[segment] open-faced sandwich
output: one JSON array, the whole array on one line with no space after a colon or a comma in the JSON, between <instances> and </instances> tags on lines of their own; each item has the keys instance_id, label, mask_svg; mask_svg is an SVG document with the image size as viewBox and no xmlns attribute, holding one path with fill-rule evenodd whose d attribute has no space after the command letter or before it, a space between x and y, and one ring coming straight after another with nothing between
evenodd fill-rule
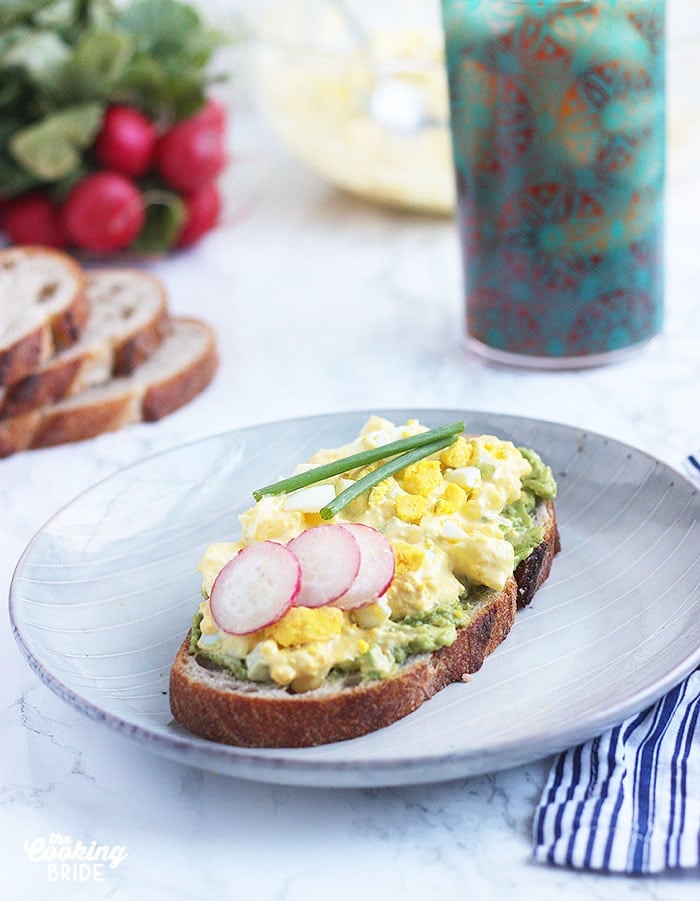
<instances>
[{"instance_id":1,"label":"open-faced sandwich","mask_svg":"<svg viewBox=\"0 0 700 901\"><path fill-rule=\"evenodd\" d=\"M468 679L509 632L518 607L525 606L548 575L560 543L552 501L557 488L551 471L534 451L490 435L468 436L462 422L430 430L414 419L400 426L372 415L352 444L319 451L292 475L253 492L257 502L240 516L242 535L238 542L211 544L200 562L203 598L170 672L170 703L174 717L192 733L217 741L244 746L302 747L353 738L385 726L410 713L447 684Z\"/></svg>"}]
</instances>

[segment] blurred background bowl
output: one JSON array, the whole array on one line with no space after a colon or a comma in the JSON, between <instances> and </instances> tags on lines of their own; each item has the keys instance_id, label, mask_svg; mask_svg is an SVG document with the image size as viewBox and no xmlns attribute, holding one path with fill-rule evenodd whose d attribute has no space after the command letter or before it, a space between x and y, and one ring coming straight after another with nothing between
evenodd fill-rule
<instances>
[{"instance_id":1,"label":"blurred background bowl","mask_svg":"<svg viewBox=\"0 0 700 901\"><path fill-rule=\"evenodd\" d=\"M454 209L454 183L450 140L448 95L439 0L257 0L249 22L253 35L253 88L257 104L272 130L295 158L338 187L383 205L448 216Z\"/></svg>"}]
</instances>

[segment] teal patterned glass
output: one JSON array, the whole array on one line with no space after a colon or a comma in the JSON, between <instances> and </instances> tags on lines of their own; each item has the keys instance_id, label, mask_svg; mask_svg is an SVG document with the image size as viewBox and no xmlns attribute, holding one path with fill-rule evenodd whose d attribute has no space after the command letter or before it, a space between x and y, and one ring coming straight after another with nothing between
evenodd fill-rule
<instances>
[{"instance_id":1,"label":"teal patterned glass","mask_svg":"<svg viewBox=\"0 0 700 901\"><path fill-rule=\"evenodd\" d=\"M442 0L458 203L458 220L463 249L469 344L494 359L554 366L589 365L611 359L649 340L661 330L663 310L663 205L665 126L664 0Z\"/></svg>"}]
</instances>

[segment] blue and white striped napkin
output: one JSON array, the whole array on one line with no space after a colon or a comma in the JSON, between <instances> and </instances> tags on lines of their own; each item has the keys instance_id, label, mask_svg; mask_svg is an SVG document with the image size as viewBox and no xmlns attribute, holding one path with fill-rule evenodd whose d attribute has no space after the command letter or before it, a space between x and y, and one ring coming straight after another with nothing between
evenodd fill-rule
<instances>
[{"instance_id":1,"label":"blue and white striped napkin","mask_svg":"<svg viewBox=\"0 0 700 901\"><path fill-rule=\"evenodd\" d=\"M700 668L651 707L591 741L560 754L550 772L534 819L534 860L577 868L621 873L648 874L672 868L700 866Z\"/></svg>"},{"instance_id":2,"label":"blue and white striped napkin","mask_svg":"<svg viewBox=\"0 0 700 901\"><path fill-rule=\"evenodd\" d=\"M588 870L636 874L657 873L671 868L700 867L700 667L652 706L591 741L560 754L551 769L535 815L533 827L534 857L537 861ZM700 480L700 451L689 455L684 462L691 476Z\"/></svg>"},{"instance_id":3,"label":"blue and white striped napkin","mask_svg":"<svg viewBox=\"0 0 700 901\"><path fill-rule=\"evenodd\" d=\"M648 874L674 868L700 867L700 667L654 705L593 740L560 754L552 767L533 821L535 861L584 869L631 874ZM689 473L700 478L700 452L685 459Z\"/></svg>"}]
</instances>

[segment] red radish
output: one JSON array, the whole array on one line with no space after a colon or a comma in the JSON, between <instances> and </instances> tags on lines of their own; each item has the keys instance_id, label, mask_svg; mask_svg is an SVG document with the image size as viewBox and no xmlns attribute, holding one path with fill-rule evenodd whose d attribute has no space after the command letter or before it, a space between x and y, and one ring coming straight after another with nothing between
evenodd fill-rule
<instances>
[{"instance_id":1,"label":"red radish","mask_svg":"<svg viewBox=\"0 0 700 901\"><path fill-rule=\"evenodd\" d=\"M341 525L327 524L308 529L290 541L286 546L296 555L301 567L301 589L294 602L296 606L320 607L336 599L347 592L357 576L360 566L360 549L357 541L349 531Z\"/></svg>"},{"instance_id":2,"label":"red radish","mask_svg":"<svg viewBox=\"0 0 700 901\"><path fill-rule=\"evenodd\" d=\"M137 109L127 106L112 106L105 112L101 128L94 145L95 156L104 167L134 177L142 176L147 172L153 162L157 140L157 132L153 124Z\"/></svg>"},{"instance_id":3,"label":"red radish","mask_svg":"<svg viewBox=\"0 0 700 901\"><path fill-rule=\"evenodd\" d=\"M206 108L195 116L177 123L163 135L158 144L156 155L159 172L167 184L179 191L190 192L199 189L216 178L224 168L226 161L223 132L215 119Z\"/></svg>"},{"instance_id":4,"label":"red radish","mask_svg":"<svg viewBox=\"0 0 700 901\"><path fill-rule=\"evenodd\" d=\"M301 569L296 556L285 546L270 540L244 547L224 566L215 579L210 596L210 607L212 616L218 627L226 633L240 635L251 633L270 625L277 621L289 610L299 593L301 586Z\"/></svg>"},{"instance_id":5,"label":"red radish","mask_svg":"<svg viewBox=\"0 0 700 901\"><path fill-rule=\"evenodd\" d=\"M8 201L3 209L3 228L13 244L36 244L58 248L63 247L68 243L61 227L59 205L44 194L37 191L32 191Z\"/></svg>"},{"instance_id":6,"label":"red radish","mask_svg":"<svg viewBox=\"0 0 700 901\"><path fill-rule=\"evenodd\" d=\"M184 225L177 238L176 245L182 249L195 243L207 232L217 224L222 206L221 197L217 186L213 182L183 197L187 212Z\"/></svg>"},{"instance_id":7,"label":"red radish","mask_svg":"<svg viewBox=\"0 0 700 901\"><path fill-rule=\"evenodd\" d=\"M222 133L225 131L227 114L225 106L219 101L211 97L207 99L203 108L198 115Z\"/></svg>"},{"instance_id":8,"label":"red radish","mask_svg":"<svg viewBox=\"0 0 700 901\"><path fill-rule=\"evenodd\" d=\"M70 240L82 249L99 252L109 252L123 249L129 246L140 232L145 220L145 208L143 198L137 186L128 178L118 173L103 171L88 176L76 185L65 200L63 207L63 225Z\"/></svg>"},{"instance_id":9,"label":"red radish","mask_svg":"<svg viewBox=\"0 0 700 901\"><path fill-rule=\"evenodd\" d=\"M343 523L343 528L348 530L358 543L361 557L360 566L357 576L347 592L332 602L332 606L345 610L361 607L373 602L387 591L394 577L395 567L395 559L393 549L388 540L377 530L367 525L356 523Z\"/></svg>"}]
</instances>

